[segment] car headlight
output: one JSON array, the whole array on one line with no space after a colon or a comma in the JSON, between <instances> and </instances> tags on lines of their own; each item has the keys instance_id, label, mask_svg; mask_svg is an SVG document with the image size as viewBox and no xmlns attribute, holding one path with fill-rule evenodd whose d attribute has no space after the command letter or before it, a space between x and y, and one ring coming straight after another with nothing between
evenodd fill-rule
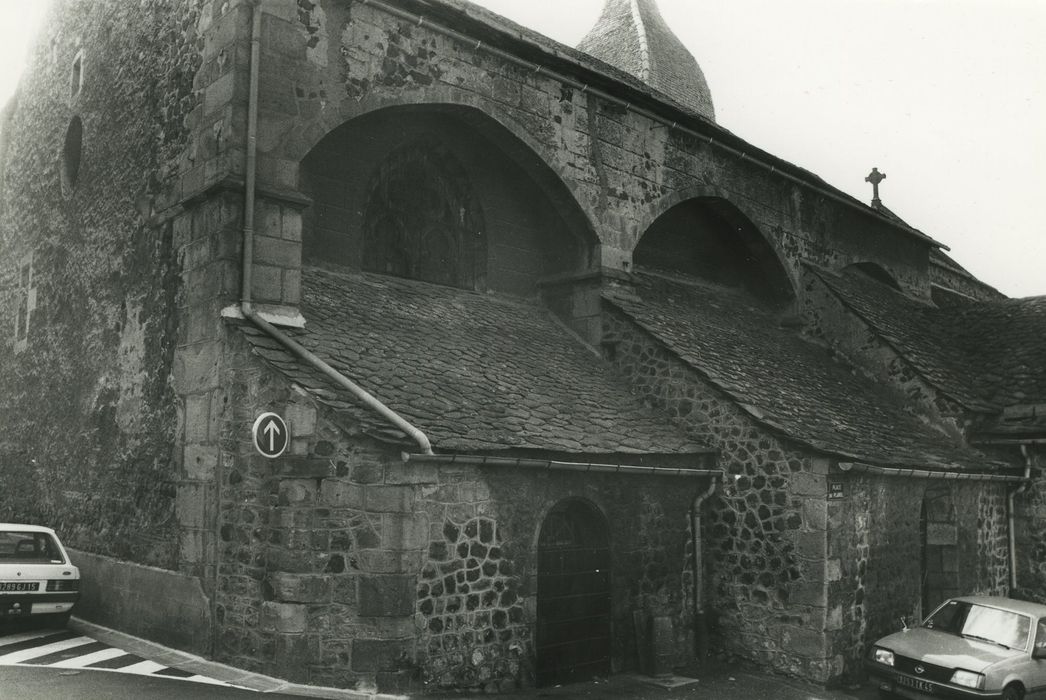
<instances>
[{"instance_id":1,"label":"car headlight","mask_svg":"<svg viewBox=\"0 0 1046 700\"><path fill-rule=\"evenodd\" d=\"M894 653L890 650L878 647L873 648L873 660L878 663L890 666L894 666Z\"/></svg>"},{"instance_id":2,"label":"car headlight","mask_svg":"<svg viewBox=\"0 0 1046 700\"><path fill-rule=\"evenodd\" d=\"M961 669L957 669L949 681L953 684L976 689L983 689L985 681L985 675Z\"/></svg>"}]
</instances>

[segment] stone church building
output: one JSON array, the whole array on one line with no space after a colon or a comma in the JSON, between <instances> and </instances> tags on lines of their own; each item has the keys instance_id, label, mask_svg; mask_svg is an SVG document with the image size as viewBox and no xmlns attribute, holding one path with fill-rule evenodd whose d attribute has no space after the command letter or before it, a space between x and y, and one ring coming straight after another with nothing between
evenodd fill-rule
<instances>
[{"instance_id":1,"label":"stone church building","mask_svg":"<svg viewBox=\"0 0 1046 700\"><path fill-rule=\"evenodd\" d=\"M52 524L72 547L85 576L82 617L227 663L304 683L387 692L537 687L631 670L654 673L728 654L823 684L854 676L868 643L955 593L1045 596L1046 297L1009 300L962 269L939 240L912 228L880 202L862 203L716 124L713 96L699 67L648 0L611 0L578 49L566 47L463 0L62 0L53 11L18 92L0 118L0 520Z\"/></svg>"}]
</instances>

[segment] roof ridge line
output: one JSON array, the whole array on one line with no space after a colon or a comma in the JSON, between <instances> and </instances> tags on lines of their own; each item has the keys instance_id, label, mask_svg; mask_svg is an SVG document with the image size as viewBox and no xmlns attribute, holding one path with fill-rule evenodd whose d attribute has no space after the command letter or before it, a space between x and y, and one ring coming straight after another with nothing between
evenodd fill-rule
<instances>
[{"instance_id":1,"label":"roof ridge line","mask_svg":"<svg viewBox=\"0 0 1046 700\"><path fill-rule=\"evenodd\" d=\"M823 268L810 263L813 273L818 276L831 295L837 299L839 303L848 309L871 330L873 334L889 346L920 377L928 384L968 410L977 413L985 413L984 408L970 405L968 401L954 396L952 392L935 381L904 352L900 349L896 343L863 313L847 300L824 279ZM840 279L844 279L842 275L832 271L824 271ZM985 407L989 406L987 402L983 402ZM997 407L991 415L998 412Z\"/></svg>"},{"instance_id":2,"label":"roof ridge line","mask_svg":"<svg viewBox=\"0 0 1046 700\"><path fill-rule=\"evenodd\" d=\"M641 57L641 73L639 77L644 83L648 83L652 70L649 45L646 26L639 5L639 0L629 0L633 23L636 28Z\"/></svg>"}]
</instances>

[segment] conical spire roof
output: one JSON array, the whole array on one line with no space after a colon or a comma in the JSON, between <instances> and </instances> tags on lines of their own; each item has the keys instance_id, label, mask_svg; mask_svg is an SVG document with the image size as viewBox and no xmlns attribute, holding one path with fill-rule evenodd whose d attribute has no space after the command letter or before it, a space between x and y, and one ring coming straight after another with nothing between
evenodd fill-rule
<instances>
[{"instance_id":1,"label":"conical spire roof","mask_svg":"<svg viewBox=\"0 0 1046 700\"><path fill-rule=\"evenodd\" d=\"M710 91L702 71L695 58L670 29L660 14L655 0L606 0L601 16L594 27L578 45L578 49L637 77L651 87L710 120L715 121L714 108Z\"/></svg>"}]
</instances>

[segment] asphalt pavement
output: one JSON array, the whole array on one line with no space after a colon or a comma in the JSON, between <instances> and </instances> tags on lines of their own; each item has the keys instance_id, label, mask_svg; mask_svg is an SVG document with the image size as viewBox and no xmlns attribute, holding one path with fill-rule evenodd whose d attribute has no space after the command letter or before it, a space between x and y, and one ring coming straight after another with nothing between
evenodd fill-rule
<instances>
[{"instance_id":1,"label":"asphalt pavement","mask_svg":"<svg viewBox=\"0 0 1046 700\"><path fill-rule=\"evenodd\" d=\"M149 675L130 675L100 670L75 670L46 666L5 666L0 669L0 697L23 700L253 700L275 698L282 700L300 700L300 695L269 693L261 696L257 691L224 686L206 685L181 679Z\"/></svg>"},{"instance_id":2,"label":"asphalt pavement","mask_svg":"<svg viewBox=\"0 0 1046 700\"><path fill-rule=\"evenodd\" d=\"M34 640L32 632L16 636L5 634L9 661L20 664L13 666L0 664L0 698L17 698L21 700L150 700L154 698L176 700L315 697L336 700L391 700L408 696L380 695L364 691L304 686L218 664L109 629L74 619L69 632ZM514 691L486 696L470 693L439 693L409 696L417 700L488 698L492 700L533 700L539 698L570 700L844 700L874 700L878 691L870 684L839 689L826 689L782 676L772 675L745 664L723 660L680 671L679 675L659 680L633 674L621 674L572 685ZM97 666L114 666L105 671ZM141 675L128 675L136 669ZM33 644L45 644L33 650ZM104 657L112 660L96 662Z\"/></svg>"},{"instance_id":3,"label":"asphalt pavement","mask_svg":"<svg viewBox=\"0 0 1046 700\"><path fill-rule=\"evenodd\" d=\"M827 689L793 679L766 673L742 664L724 662L697 669L689 669L686 674L664 679L657 679L631 674L623 674L604 679L594 679L590 682L547 688L525 690L488 696L492 700L531 700L539 698L550 698L560 700L831 700L874 700L878 698L877 688L869 683L838 689ZM463 694L448 693L425 696L434 700L471 697Z\"/></svg>"}]
</instances>

